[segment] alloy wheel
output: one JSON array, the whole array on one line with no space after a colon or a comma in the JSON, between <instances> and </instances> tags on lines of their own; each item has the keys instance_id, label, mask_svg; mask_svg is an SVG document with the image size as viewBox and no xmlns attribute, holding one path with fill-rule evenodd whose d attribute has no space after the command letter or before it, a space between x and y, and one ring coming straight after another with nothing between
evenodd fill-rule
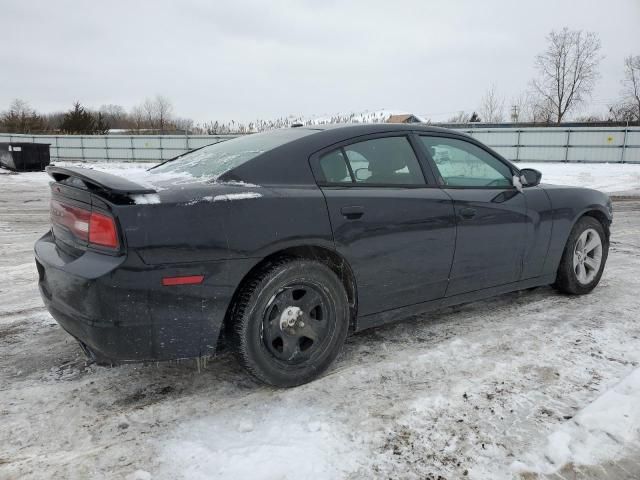
<instances>
[{"instance_id":1,"label":"alloy wheel","mask_svg":"<svg viewBox=\"0 0 640 480\"><path fill-rule=\"evenodd\" d=\"M586 285L593 281L598 273L602 262L602 254L603 250L601 238L597 231L592 228L588 228L578 238L575 245L573 255L573 269L577 279L581 284Z\"/></svg>"}]
</instances>

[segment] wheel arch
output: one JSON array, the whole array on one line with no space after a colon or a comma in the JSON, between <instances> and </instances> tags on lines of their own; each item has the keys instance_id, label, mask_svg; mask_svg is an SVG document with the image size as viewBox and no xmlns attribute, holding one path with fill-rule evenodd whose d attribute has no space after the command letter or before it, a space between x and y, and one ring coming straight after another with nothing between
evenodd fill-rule
<instances>
[{"instance_id":1,"label":"wheel arch","mask_svg":"<svg viewBox=\"0 0 640 480\"><path fill-rule=\"evenodd\" d=\"M594 218L599 221L602 225L606 235L608 242L610 238L610 230L611 220L609 216L599 208L591 208L582 212L575 220L572 226L572 229L581 218L586 217L590 217Z\"/></svg>"},{"instance_id":2,"label":"wheel arch","mask_svg":"<svg viewBox=\"0 0 640 480\"><path fill-rule=\"evenodd\" d=\"M247 284L256 273L267 264L287 258L296 259L310 259L320 261L327 265L337 275L344 287L347 295L350 313L349 328L352 332L355 328L358 302L357 301L357 286L355 276L351 267L347 260L336 251L323 246L304 244L306 245L291 246L274 252L260 260L246 273L236 288L226 311L220 334L224 336L233 323L232 313L238 297Z\"/></svg>"}]
</instances>

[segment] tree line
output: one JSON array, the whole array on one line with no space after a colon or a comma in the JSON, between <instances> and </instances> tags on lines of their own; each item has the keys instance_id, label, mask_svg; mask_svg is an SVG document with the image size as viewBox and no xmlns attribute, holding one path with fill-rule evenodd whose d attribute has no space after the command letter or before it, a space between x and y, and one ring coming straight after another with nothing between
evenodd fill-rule
<instances>
[{"instance_id":1,"label":"tree line","mask_svg":"<svg viewBox=\"0 0 640 480\"><path fill-rule=\"evenodd\" d=\"M27 134L48 133L81 134L105 134L114 129L134 133L152 133L157 134L190 131L193 125L191 120L179 118L174 115L172 102L161 94L154 97L145 99L141 104L134 106L128 113L122 106L112 104L102 105L99 109L95 110L86 107L76 101L68 111L42 114L33 109L27 101L16 99L10 104L9 108L0 115L0 131L8 133L23 133Z\"/></svg>"},{"instance_id":2,"label":"tree line","mask_svg":"<svg viewBox=\"0 0 640 480\"><path fill-rule=\"evenodd\" d=\"M507 113L505 97L500 95L495 84L491 85L484 94L477 109L471 112L461 111L448 119L446 123L464 123L485 122L489 123L518 122L532 122L540 124L559 124L572 114L576 115L588 102L600 76L599 67L602 58L600 41L596 33L565 29L548 33L546 49L534 58L537 75L523 92L511 100ZM103 105L95 111L76 102L67 112L39 113L23 100L15 99L8 109L0 114L0 131L10 133L32 133L104 134L115 129L129 133L149 133L153 134L174 133L213 134L247 133L289 127L295 124L305 125L335 123L378 123L387 121L387 116L379 112L360 114L353 113L336 115L323 119L307 119L297 116L247 122L227 121L212 121L196 124L191 119L176 117L171 100L161 95L156 95L126 111L124 107L113 104ZM594 122L624 122L640 125L640 55L630 55L625 58L621 71L621 87L617 100L608 103L606 114L591 114L575 116L575 121Z\"/></svg>"}]
</instances>

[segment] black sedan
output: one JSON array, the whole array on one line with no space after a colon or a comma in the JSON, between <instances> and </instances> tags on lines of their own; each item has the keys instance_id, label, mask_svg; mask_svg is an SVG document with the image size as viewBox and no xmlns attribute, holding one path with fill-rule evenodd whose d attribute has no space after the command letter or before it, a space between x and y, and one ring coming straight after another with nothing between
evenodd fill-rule
<instances>
[{"instance_id":1,"label":"black sedan","mask_svg":"<svg viewBox=\"0 0 640 480\"><path fill-rule=\"evenodd\" d=\"M539 184L541 173L530 168L521 170L473 138L453 131L412 125L377 124L330 127L302 127L250 135L204 147L150 169L141 178L127 178L88 169L51 167L51 229L35 245L40 291L47 308L62 327L79 341L87 356L99 362L165 360L213 355L220 345L229 345L249 372L264 382L285 387L306 383L321 374L337 356L349 332L355 332L421 312L530 287L552 284L568 294L587 294L598 284L607 259L612 211L609 198L599 191Z\"/></svg>"}]
</instances>

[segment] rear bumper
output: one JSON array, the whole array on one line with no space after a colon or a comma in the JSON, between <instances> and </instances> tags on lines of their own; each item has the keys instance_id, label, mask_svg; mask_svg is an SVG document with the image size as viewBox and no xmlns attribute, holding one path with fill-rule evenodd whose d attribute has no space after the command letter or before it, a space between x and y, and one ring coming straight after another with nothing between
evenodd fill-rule
<instances>
[{"instance_id":1,"label":"rear bumper","mask_svg":"<svg viewBox=\"0 0 640 480\"><path fill-rule=\"evenodd\" d=\"M159 361L214 354L219 333L233 290L226 280L226 262L212 262L194 265L149 266L134 258L116 257L88 251L76 259L67 258L57 249L50 232L35 243L35 254L39 277L39 289L46 307L63 329L80 341L99 361L117 363L129 361ZM202 285L162 286L162 277L202 273L206 277Z\"/></svg>"}]
</instances>

